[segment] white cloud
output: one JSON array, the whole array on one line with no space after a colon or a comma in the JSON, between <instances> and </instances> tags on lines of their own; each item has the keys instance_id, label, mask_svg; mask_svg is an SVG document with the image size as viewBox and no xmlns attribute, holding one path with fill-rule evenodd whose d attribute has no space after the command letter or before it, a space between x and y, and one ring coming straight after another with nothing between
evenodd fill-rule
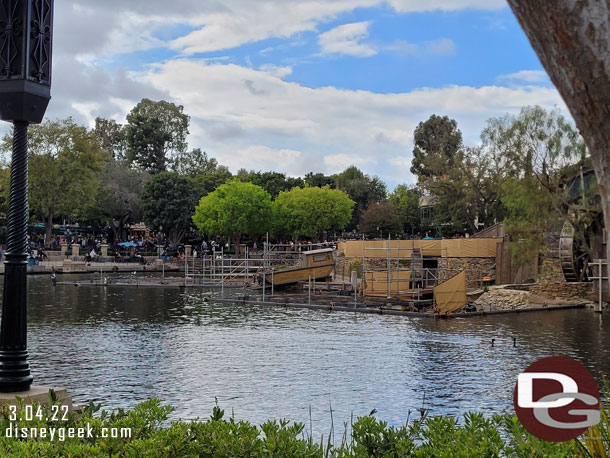
<instances>
[{"instance_id":1,"label":"white cloud","mask_svg":"<svg viewBox=\"0 0 610 458\"><path fill-rule=\"evenodd\" d=\"M433 11L437 10L444 11L456 11L466 9L497 10L506 7L506 0L424 0L387 0L387 3L399 13L410 12Z\"/></svg>"},{"instance_id":2,"label":"white cloud","mask_svg":"<svg viewBox=\"0 0 610 458\"><path fill-rule=\"evenodd\" d=\"M440 55L447 55L455 53L456 46L454 42L450 39L445 38L439 40L428 42L425 45L424 49L427 54Z\"/></svg>"},{"instance_id":3,"label":"white cloud","mask_svg":"<svg viewBox=\"0 0 610 458\"><path fill-rule=\"evenodd\" d=\"M403 40L398 40L389 45L385 46L384 50L403 55L411 55L421 57L432 55L447 55L454 54L456 49L456 45L451 39L445 38L416 44L407 42Z\"/></svg>"},{"instance_id":4,"label":"white cloud","mask_svg":"<svg viewBox=\"0 0 610 458\"><path fill-rule=\"evenodd\" d=\"M319 35L318 40L322 53L331 54L343 54L361 57L367 57L375 54L378 52L371 46L360 41L367 38L369 34L368 30L370 25L368 21L359 22L340 25L326 32Z\"/></svg>"},{"instance_id":5,"label":"white cloud","mask_svg":"<svg viewBox=\"0 0 610 458\"><path fill-rule=\"evenodd\" d=\"M439 88L424 88L405 93L383 94L360 90L341 90L333 87L311 88L282 80L273 69L266 71L238 66L189 60L173 60L159 66L143 77L142 83L150 84L158 91L168 92L175 101L183 105L192 118L192 135L190 141L193 147L202 147L221 162L230 164L234 171L240 168L269 169L301 175L311 171L334 172L349 164L360 165L365 171L385 177L400 177L409 182L412 134L417 124L435 113L449 116L457 120L468 144L475 144L487 119L507 113L517 114L522 106L537 104L545 107L564 106L555 89L546 87L454 86Z\"/></svg>"},{"instance_id":6,"label":"white cloud","mask_svg":"<svg viewBox=\"0 0 610 458\"><path fill-rule=\"evenodd\" d=\"M517 81L529 83L541 83L549 81L548 76L546 72L542 70L523 70L516 72L499 76L497 81Z\"/></svg>"}]
</instances>

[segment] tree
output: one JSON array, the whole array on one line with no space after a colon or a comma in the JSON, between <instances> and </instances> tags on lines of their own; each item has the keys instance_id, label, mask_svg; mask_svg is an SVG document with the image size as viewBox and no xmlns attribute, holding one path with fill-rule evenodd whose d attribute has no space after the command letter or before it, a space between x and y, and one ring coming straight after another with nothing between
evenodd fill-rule
<instances>
[{"instance_id":1,"label":"tree","mask_svg":"<svg viewBox=\"0 0 610 458\"><path fill-rule=\"evenodd\" d=\"M420 221L419 200L421 196L421 191L417 188L408 186L403 184L397 186L389 196L389 201L398 217L401 224L401 230L408 234L413 234L420 231Z\"/></svg>"},{"instance_id":2,"label":"tree","mask_svg":"<svg viewBox=\"0 0 610 458\"><path fill-rule=\"evenodd\" d=\"M411 172L418 177L420 184L426 186L430 180L435 180L441 178L447 174L457 162L461 161L462 135L456 121L446 116L441 117L433 114L427 121L419 123L414 132L414 146Z\"/></svg>"},{"instance_id":3,"label":"tree","mask_svg":"<svg viewBox=\"0 0 610 458\"><path fill-rule=\"evenodd\" d=\"M366 175L355 166L350 166L343 172L333 177L335 180L337 189L344 190L355 203L352 219L349 225L350 228L356 228L359 222L359 217L369 204L385 201L387 194L387 190L385 184L377 177L371 177Z\"/></svg>"},{"instance_id":4,"label":"tree","mask_svg":"<svg viewBox=\"0 0 610 458\"><path fill-rule=\"evenodd\" d=\"M45 244L50 243L54 217L61 215L77 218L84 216L94 204L101 178L101 172L108 158L94 134L82 126L76 124L70 117L63 120L47 121L42 124L31 126L29 130L29 207L45 223ZM12 147L12 137L6 136L3 142L4 151L9 151Z\"/></svg>"},{"instance_id":5,"label":"tree","mask_svg":"<svg viewBox=\"0 0 610 458\"><path fill-rule=\"evenodd\" d=\"M606 2L591 0L576 1L570 0L508 0L509 5L523 28L542 64L566 103L589 149L599 185L599 191L606 229L610 228L610 63L607 57L610 41L607 19L610 15L610 5ZM610 242L607 246L607 259L610 259Z\"/></svg>"},{"instance_id":6,"label":"tree","mask_svg":"<svg viewBox=\"0 0 610 458\"><path fill-rule=\"evenodd\" d=\"M301 178L286 177L285 174L277 172L269 172L253 171L247 172L243 169L238 171L238 175L242 181L247 181L262 187L264 189L274 198L282 191L288 191L295 187L303 187L304 183Z\"/></svg>"},{"instance_id":7,"label":"tree","mask_svg":"<svg viewBox=\"0 0 610 458\"><path fill-rule=\"evenodd\" d=\"M345 192L326 187L320 188L316 187L294 188L289 191L280 192L274 203L274 212L275 232L282 234L289 234L296 240L301 236L313 238L320 238L323 230L342 230L351 219L354 203Z\"/></svg>"},{"instance_id":8,"label":"tree","mask_svg":"<svg viewBox=\"0 0 610 458\"><path fill-rule=\"evenodd\" d=\"M189 152L181 153L178 155L174 164L174 171L182 175L192 177L199 175L204 175L216 171L218 164L217 160L214 158L208 158L207 153L199 148L195 148Z\"/></svg>"},{"instance_id":9,"label":"tree","mask_svg":"<svg viewBox=\"0 0 610 458\"><path fill-rule=\"evenodd\" d=\"M124 226L129 222L136 222L141 221L141 199L146 182L150 179L150 175L143 171L131 169L121 162L111 160L102 174L102 180L95 206L98 212L112 230L115 242L121 241Z\"/></svg>"},{"instance_id":10,"label":"tree","mask_svg":"<svg viewBox=\"0 0 610 458\"><path fill-rule=\"evenodd\" d=\"M105 150L113 157L115 161L124 161L127 146L124 126L118 123L114 120L109 120L98 116L95 120L95 127L93 131L101 146Z\"/></svg>"},{"instance_id":11,"label":"tree","mask_svg":"<svg viewBox=\"0 0 610 458\"><path fill-rule=\"evenodd\" d=\"M126 136L127 146L126 157L128 162L152 173L158 173L164 171L175 161L177 157L186 151L189 120L189 116L183 113L183 107L164 101L152 101L148 99L142 99L130 112L127 116Z\"/></svg>"},{"instance_id":12,"label":"tree","mask_svg":"<svg viewBox=\"0 0 610 458\"><path fill-rule=\"evenodd\" d=\"M209 194L233 177L233 176L226 166L219 166L214 170L203 174L199 174L193 177L192 178L193 185L196 189L200 197Z\"/></svg>"},{"instance_id":13,"label":"tree","mask_svg":"<svg viewBox=\"0 0 610 458\"><path fill-rule=\"evenodd\" d=\"M192 219L198 229L203 233L212 236L220 235L229 237L233 242L237 253L239 253L239 247L242 235L246 234L255 237L267 232L271 226L272 207L270 194L259 186L234 179L220 186L214 191L202 198L195 210L195 214Z\"/></svg>"},{"instance_id":14,"label":"tree","mask_svg":"<svg viewBox=\"0 0 610 458\"><path fill-rule=\"evenodd\" d=\"M332 177L324 175L323 173L316 173L310 172L305 175L304 180L305 185L312 187L321 187L328 186L334 189L335 185L335 181Z\"/></svg>"},{"instance_id":15,"label":"tree","mask_svg":"<svg viewBox=\"0 0 610 458\"><path fill-rule=\"evenodd\" d=\"M597 224L598 207L590 197L573 199L566 189L566 183L579 175L580 168L588 163L588 155L584 142L572 124L565 119L557 109L548 111L540 107L524 107L518 116L507 116L489 120L482 134L484 148L494 165L489 168L499 171L493 181L499 184L499 193L506 212L505 220L509 234L515 239L523 240L519 246L520 253L514 252L517 261L528 261L532 254L538 251L543 243L543 233L548 232L559 232L566 220L575 228L575 237L588 254L592 254L590 234L593 224Z\"/></svg>"},{"instance_id":16,"label":"tree","mask_svg":"<svg viewBox=\"0 0 610 458\"><path fill-rule=\"evenodd\" d=\"M145 223L150 229L162 231L167 237L171 247L175 249L191 226L191 220L197 198L189 179L174 172L163 172L155 175L145 184L141 200L142 215Z\"/></svg>"},{"instance_id":17,"label":"tree","mask_svg":"<svg viewBox=\"0 0 610 458\"><path fill-rule=\"evenodd\" d=\"M393 206L387 202L377 203L371 205L362 213L360 220L360 228L362 232L371 237L386 237L389 233L394 239L398 233L401 232L402 227L400 219Z\"/></svg>"}]
</instances>

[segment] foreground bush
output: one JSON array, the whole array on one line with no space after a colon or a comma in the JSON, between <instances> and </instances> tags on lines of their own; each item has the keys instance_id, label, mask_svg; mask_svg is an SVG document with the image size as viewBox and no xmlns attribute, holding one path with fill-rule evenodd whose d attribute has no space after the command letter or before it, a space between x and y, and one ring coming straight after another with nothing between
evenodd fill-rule
<instances>
[{"instance_id":1,"label":"foreground bush","mask_svg":"<svg viewBox=\"0 0 610 458\"><path fill-rule=\"evenodd\" d=\"M100 406L92 403L80 412L68 414L65 421L53 420L55 399L51 399L51 406L36 406L29 413L21 406L14 421L10 422L11 412L5 407L0 416L0 456L5 457L225 457L331 457L344 458L355 457L542 457L605 457L610 447L607 410L605 406L601 424L590 433L594 438L560 444L553 444L538 440L527 434L515 417L502 417L486 418L479 414L467 414L460 423L453 417L428 417L401 427L393 427L371 416L360 417L352 426L352 438L334 446L330 441L317 443L308 437L302 424L291 424L286 421L269 421L258 427L245 422L224 418L224 412L215 406L210 420L189 422L180 421L169 423L168 416L173 409L154 399L140 404L130 411L99 412ZM56 439L44 438L6 438L6 428L16 428L90 428L93 437ZM131 428L131 438L101 438L102 428L116 429Z\"/></svg>"}]
</instances>

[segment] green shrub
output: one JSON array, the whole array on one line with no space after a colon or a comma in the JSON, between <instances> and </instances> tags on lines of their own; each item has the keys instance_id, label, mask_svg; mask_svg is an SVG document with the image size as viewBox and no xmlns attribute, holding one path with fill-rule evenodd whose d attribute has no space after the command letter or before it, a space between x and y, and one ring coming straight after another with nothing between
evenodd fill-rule
<instances>
[{"instance_id":1,"label":"green shrub","mask_svg":"<svg viewBox=\"0 0 610 458\"><path fill-rule=\"evenodd\" d=\"M351 439L334 448L330 442L317 444L309 437L305 437L303 424L283 420L267 422L258 427L247 422L224 418L224 412L215 406L209 420L181 421L168 422L168 416L174 410L155 399L143 402L130 411L102 412L99 405L90 403L86 408L68 415L65 421L53 420L53 406L58 406L55 396L51 393L49 406L40 406L41 417L27 420L25 407L20 404L16 419L11 421L11 412L6 405L0 413L0 457L189 457L232 458L239 457L316 458L376 458L429 457L444 458L497 457L606 457L610 448L608 433L608 406L604 403L601 423L581 439L564 443L549 443L535 438L528 434L514 416L500 416L488 418L476 413L469 413L459 420L450 416L424 417L399 427L393 427L371 415L358 418L351 427ZM67 438L63 441L46 438L6 438L6 428L76 428L88 426L93 430L93 438ZM131 438L101 438L101 428L131 428ZM37 412L39 406L35 405L32 411Z\"/></svg>"}]
</instances>

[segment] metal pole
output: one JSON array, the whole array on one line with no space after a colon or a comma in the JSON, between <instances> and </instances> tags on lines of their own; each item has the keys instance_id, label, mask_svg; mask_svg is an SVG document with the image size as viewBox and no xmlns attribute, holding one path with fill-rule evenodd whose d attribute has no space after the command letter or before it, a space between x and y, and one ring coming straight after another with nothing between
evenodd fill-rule
<instances>
[{"instance_id":1,"label":"metal pole","mask_svg":"<svg viewBox=\"0 0 610 458\"><path fill-rule=\"evenodd\" d=\"M13 142L10 182L10 192L7 225L8 231L6 252L2 312L0 331L0 392L14 392L27 391L33 381L28 362L27 339L27 223L29 214L28 205L28 122L14 121Z\"/></svg>"},{"instance_id":2,"label":"metal pole","mask_svg":"<svg viewBox=\"0 0 610 458\"><path fill-rule=\"evenodd\" d=\"M272 268L271 273L271 278L272 276L271 285L271 294L273 297L274 293L274 271Z\"/></svg>"},{"instance_id":3,"label":"metal pole","mask_svg":"<svg viewBox=\"0 0 610 458\"><path fill-rule=\"evenodd\" d=\"M308 280L308 304L311 304L311 275L309 275Z\"/></svg>"},{"instance_id":4,"label":"metal pole","mask_svg":"<svg viewBox=\"0 0 610 458\"><path fill-rule=\"evenodd\" d=\"M185 288L187 284L188 266L188 262L186 254L186 250L185 252L185 267L184 282Z\"/></svg>"},{"instance_id":5,"label":"metal pole","mask_svg":"<svg viewBox=\"0 0 610 458\"><path fill-rule=\"evenodd\" d=\"M602 312L602 299L603 277L603 269L602 261L600 258L598 261L598 286L599 292L598 297L599 295L598 305L596 308L595 312Z\"/></svg>"},{"instance_id":6,"label":"metal pole","mask_svg":"<svg viewBox=\"0 0 610 458\"><path fill-rule=\"evenodd\" d=\"M266 273L263 272L263 276L262 293L262 301L263 303L265 302L265 298L266 280Z\"/></svg>"},{"instance_id":7,"label":"metal pole","mask_svg":"<svg viewBox=\"0 0 610 458\"><path fill-rule=\"evenodd\" d=\"M388 240L387 261L387 298L391 298L391 259L390 261L391 255L391 235L389 232L388 236Z\"/></svg>"},{"instance_id":8,"label":"metal pole","mask_svg":"<svg viewBox=\"0 0 610 458\"><path fill-rule=\"evenodd\" d=\"M221 295L224 299L224 247L223 245L221 252Z\"/></svg>"}]
</instances>

